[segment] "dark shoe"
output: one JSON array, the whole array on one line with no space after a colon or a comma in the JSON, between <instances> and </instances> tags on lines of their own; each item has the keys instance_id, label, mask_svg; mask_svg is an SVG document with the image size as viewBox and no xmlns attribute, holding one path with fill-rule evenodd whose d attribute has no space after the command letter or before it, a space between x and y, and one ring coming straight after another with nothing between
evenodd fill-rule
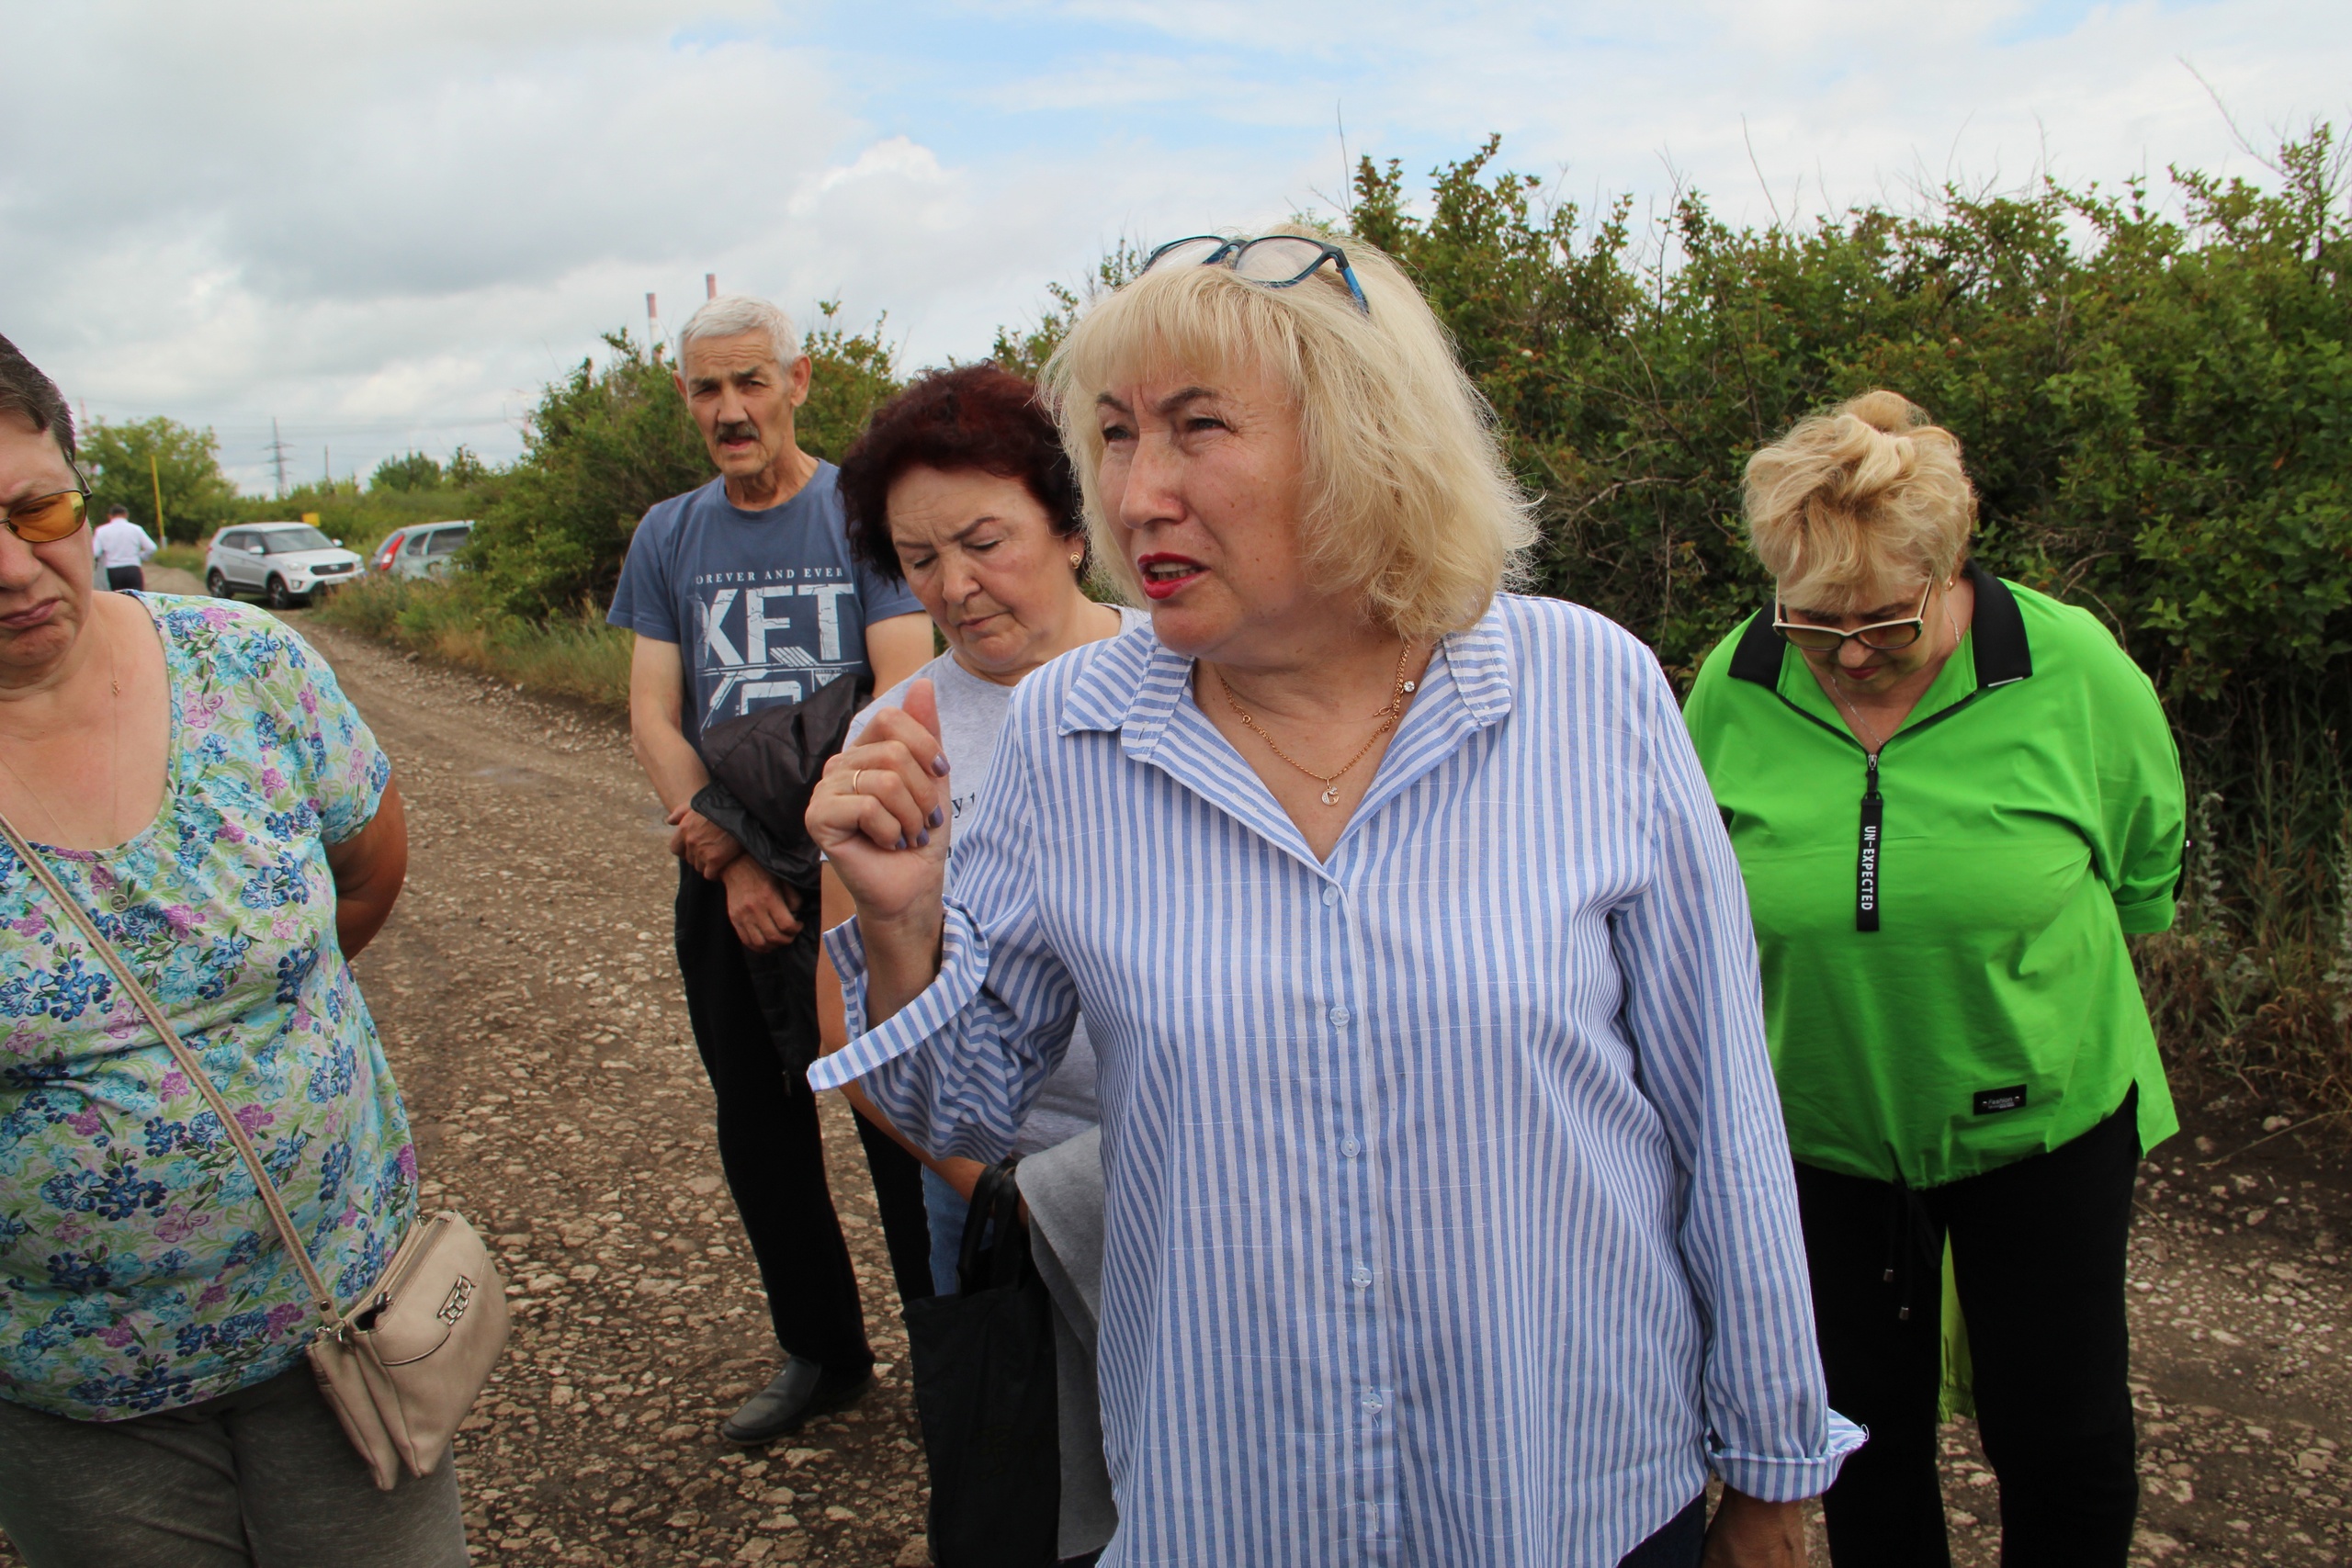
<instances>
[{"instance_id":1,"label":"dark shoe","mask_svg":"<svg viewBox=\"0 0 2352 1568\"><path fill-rule=\"evenodd\" d=\"M807 1421L853 1405L874 1383L870 1370L840 1378L827 1374L818 1363L799 1358L788 1358L784 1371L719 1427L721 1437L740 1446L759 1446L797 1431Z\"/></svg>"}]
</instances>

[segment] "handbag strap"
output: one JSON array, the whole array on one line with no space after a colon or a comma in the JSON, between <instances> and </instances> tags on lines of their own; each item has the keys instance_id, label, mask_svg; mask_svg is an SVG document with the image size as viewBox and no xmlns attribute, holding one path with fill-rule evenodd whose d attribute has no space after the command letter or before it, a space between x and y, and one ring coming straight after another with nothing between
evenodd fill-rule
<instances>
[{"instance_id":1,"label":"handbag strap","mask_svg":"<svg viewBox=\"0 0 2352 1568\"><path fill-rule=\"evenodd\" d=\"M1027 1230L1021 1214L1022 1201L1015 1175L1018 1155L985 1168L978 1179L968 1209L959 1253L958 1285L965 1293L1017 1284L1031 1255Z\"/></svg>"},{"instance_id":2,"label":"handbag strap","mask_svg":"<svg viewBox=\"0 0 2352 1568\"><path fill-rule=\"evenodd\" d=\"M91 915L69 892L6 816L0 812L0 835L40 883L63 908L170 1050L181 1069L193 1082L219 1121L251 1176L281 1240L300 1269L314 1304L332 1333L340 1333L343 1322L334 1296L312 1262L278 1193L241 1124L213 1082L114 945L104 936Z\"/></svg>"}]
</instances>

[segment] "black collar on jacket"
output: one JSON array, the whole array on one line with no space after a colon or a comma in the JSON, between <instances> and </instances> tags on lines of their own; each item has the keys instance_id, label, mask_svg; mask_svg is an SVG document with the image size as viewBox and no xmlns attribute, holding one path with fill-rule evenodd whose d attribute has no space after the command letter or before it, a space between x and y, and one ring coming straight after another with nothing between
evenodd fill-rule
<instances>
[{"instance_id":1,"label":"black collar on jacket","mask_svg":"<svg viewBox=\"0 0 2352 1568\"><path fill-rule=\"evenodd\" d=\"M2033 673L2030 649L2019 607L2008 586L1972 558L1964 567L1976 592L1972 628L1979 691L2025 679ZM1729 671L1731 677L1776 689L1785 644L1772 626L1773 612L1769 608L1751 616L1734 652Z\"/></svg>"}]
</instances>

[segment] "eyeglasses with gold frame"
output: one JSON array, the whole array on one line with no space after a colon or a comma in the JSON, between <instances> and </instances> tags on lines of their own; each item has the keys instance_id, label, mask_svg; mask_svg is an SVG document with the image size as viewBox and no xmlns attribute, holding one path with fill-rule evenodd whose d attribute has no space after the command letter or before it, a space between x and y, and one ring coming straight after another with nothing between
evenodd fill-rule
<instances>
[{"instance_id":1,"label":"eyeglasses with gold frame","mask_svg":"<svg viewBox=\"0 0 2352 1568\"><path fill-rule=\"evenodd\" d=\"M76 488L27 499L6 509L4 518L0 518L8 530L27 544L44 544L69 537L84 525L87 513L90 486L76 468Z\"/></svg>"}]
</instances>

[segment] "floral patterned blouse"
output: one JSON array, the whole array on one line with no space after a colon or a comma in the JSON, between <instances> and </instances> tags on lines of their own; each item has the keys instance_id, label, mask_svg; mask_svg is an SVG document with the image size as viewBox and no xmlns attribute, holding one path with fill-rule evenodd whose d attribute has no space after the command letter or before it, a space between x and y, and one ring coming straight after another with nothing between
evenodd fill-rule
<instances>
[{"instance_id":1,"label":"floral patterned blouse","mask_svg":"<svg viewBox=\"0 0 2352 1568\"><path fill-rule=\"evenodd\" d=\"M415 1162L407 1121L374 1027L337 942L327 845L352 837L371 820L390 775L389 761L316 652L265 612L205 598L139 595L159 626L174 705L168 787L156 820L130 842L102 852L35 848L97 919L202 1061L269 1169L321 1272L346 1305L371 1285L415 1212ZM302 1283L221 1126L98 957L5 843L0 841L0 1398L74 1418L108 1420L184 1405L268 1379L298 1361L318 1324Z\"/></svg>"}]
</instances>

